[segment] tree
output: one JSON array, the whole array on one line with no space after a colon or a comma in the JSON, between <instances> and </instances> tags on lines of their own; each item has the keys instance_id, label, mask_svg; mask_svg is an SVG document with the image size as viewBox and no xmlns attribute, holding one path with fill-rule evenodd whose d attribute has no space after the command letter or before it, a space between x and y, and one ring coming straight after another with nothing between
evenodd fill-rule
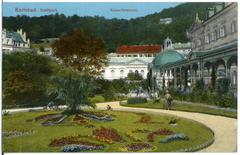
<instances>
[{"instance_id":1,"label":"tree","mask_svg":"<svg viewBox=\"0 0 240 155\"><path fill-rule=\"evenodd\" d=\"M48 98L45 93L47 87L49 83L49 76L53 75L52 63L49 58L44 56L38 55L33 51L28 52L14 52L9 54L3 53L3 93L4 99L3 97L4 107L9 105L21 107L26 106L41 106L47 103Z\"/></svg>"},{"instance_id":2,"label":"tree","mask_svg":"<svg viewBox=\"0 0 240 155\"><path fill-rule=\"evenodd\" d=\"M8 75L7 80L4 81L3 86L3 95L4 107L12 107L21 106L19 107L28 106L37 106L41 105L46 101L46 97L44 96L44 92L42 88L39 88L37 83L32 80L29 74L23 71L19 70L11 72Z\"/></svg>"},{"instance_id":3,"label":"tree","mask_svg":"<svg viewBox=\"0 0 240 155\"><path fill-rule=\"evenodd\" d=\"M139 81L143 80L142 74L141 76L139 73L128 73L127 78L128 80L133 81Z\"/></svg>"},{"instance_id":4,"label":"tree","mask_svg":"<svg viewBox=\"0 0 240 155\"><path fill-rule=\"evenodd\" d=\"M128 92L127 84L126 81L125 81L122 79L113 79L115 80L111 81L111 84L117 93L127 94Z\"/></svg>"},{"instance_id":5,"label":"tree","mask_svg":"<svg viewBox=\"0 0 240 155\"><path fill-rule=\"evenodd\" d=\"M58 40L53 43L52 46L54 53L55 56L63 60L63 62L67 65L71 66L79 71L82 75L97 76L101 74L103 68L107 63L107 55L104 43L103 42L100 38L95 37L81 30L77 29L73 34L67 36L63 36Z\"/></svg>"},{"instance_id":6,"label":"tree","mask_svg":"<svg viewBox=\"0 0 240 155\"><path fill-rule=\"evenodd\" d=\"M95 107L95 104L91 103L89 99L87 98L89 97L91 92L93 91L94 87L92 84L93 83L91 79L89 77L83 76L78 76L70 74L66 78L52 77L52 81L55 83L55 87L50 88L48 92L49 96L51 96L55 95L57 100L64 100L65 102L68 106L68 111L69 109L71 113L77 113L82 108L79 106L87 105L93 107Z\"/></svg>"}]
</instances>

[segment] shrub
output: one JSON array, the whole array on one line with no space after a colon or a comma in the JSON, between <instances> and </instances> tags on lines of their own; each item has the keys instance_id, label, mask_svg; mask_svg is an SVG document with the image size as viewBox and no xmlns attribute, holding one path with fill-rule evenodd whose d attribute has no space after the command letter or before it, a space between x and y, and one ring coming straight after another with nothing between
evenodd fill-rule
<instances>
[{"instance_id":1,"label":"shrub","mask_svg":"<svg viewBox=\"0 0 240 155\"><path fill-rule=\"evenodd\" d=\"M146 103L147 101L147 99L142 97L134 97L132 98L128 98L127 103L128 104L137 104Z\"/></svg>"},{"instance_id":2,"label":"shrub","mask_svg":"<svg viewBox=\"0 0 240 155\"><path fill-rule=\"evenodd\" d=\"M228 92L229 90L229 88L230 80L226 78L220 78L222 79L218 79L217 82L217 93L219 94L223 94Z\"/></svg>"},{"instance_id":3,"label":"shrub","mask_svg":"<svg viewBox=\"0 0 240 155\"><path fill-rule=\"evenodd\" d=\"M218 103L218 106L227 107L235 107L233 106L237 103L235 103L236 101L234 97L235 96L228 95L226 94L218 97L219 99L217 103Z\"/></svg>"},{"instance_id":4,"label":"shrub","mask_svg":"<svg viewBox=\"0 0 240 155\"><path fill-rule=\"evenodd\" d=\"M111 85L105 92L103 95L103 96L106 102L107 101L112 101L116 99L115 94L115 90L113 86Z\"/></svg>"},{"instance_id":5,"label":"shrub","mask_svg":"<svg viewBox=\"0 0 240 155\"><path fill-rule=\"evenodd\" d=\"M204 83L203 79L199 79L201 80L197 80L195 85L194 90L196 90L203 91L204 87Z\"/></svg>"}]
</instances>

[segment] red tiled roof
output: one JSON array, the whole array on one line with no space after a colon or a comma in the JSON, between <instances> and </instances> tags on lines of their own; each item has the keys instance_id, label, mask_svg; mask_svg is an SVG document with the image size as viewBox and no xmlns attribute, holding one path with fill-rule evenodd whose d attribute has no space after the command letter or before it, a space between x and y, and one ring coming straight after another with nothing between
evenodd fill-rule
<instances>
[{"instance_id":1,"label":"red tiled roof","mask_svg":"<svg viewBox=\"0 0 240 155\"><path fill-rule=\"evenodd\" d=\"M117 48L117 52L115 53L119 54L123 54L138 53L157 53L161 52L161 46L159 45L133 45L129 46L127 45L123 45Z\"/></svg>"}]
</instances>

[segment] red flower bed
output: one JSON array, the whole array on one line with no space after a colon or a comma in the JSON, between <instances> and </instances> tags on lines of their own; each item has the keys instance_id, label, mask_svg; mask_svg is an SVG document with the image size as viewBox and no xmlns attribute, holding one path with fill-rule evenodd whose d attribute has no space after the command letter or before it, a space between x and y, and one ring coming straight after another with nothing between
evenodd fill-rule
<instances>
[{"instance_id":1,"label":"red flower bed","mask_svg":"<svg viewBox=\"0 0 240 155\"><path fill-rule=\"evenodd\" d=\"M73 117L73 121L75 121L79 123L86 124L87 122L88 121L84 118L78 115L75 115L74 119Z\"/></svg>"},{"instance_id":2,"label":"red flower bed","mask_svg":"<svg viewBox=\"0 0 240 155\"><path fill-rule=\"evenodd\" d=\"M142 115L139 121L135 122L138 123L151 123L151 117L147 115Z\"/></svg>"},{"instance_id":3,"label":"red flower bed","mask_svg":"<svg viewBox=\"0 0 240 155\"><path fill-rule=\"evenodd\" d=\"M74 116L73 121L77 122L79 124L83 125L88 128L92 128L95 127L95 126L89 123L88 120L87 120L84 118L78 115L75 115L75 118Z\"/></svg>"},{"instance_id":4,"label":"red flower bed","mask_svg":"<svg viewBox=\"0 0 240 155\"><path fill-rule=\"evenodd\" d=\"M155 134L153 133L149 133L147 136L148 142L153 142L154 140L154 138Z\"/></svg>"},{"instance_id":5,"label":"red flower bed","mask_svg":"<svg viewBox=\"0 0 240 155\"><path fill-rule=\"evenodd\" d=\"M159 129L155 131L148 134L147 137L147 138L149 142L153 142L154 140L155 135L170 135L174 134L174 132L168 129Z\"/></svg>"},{"instance_id":6,"label":"red flower bed","mask_svg":"<svg viewBox=\"0 0 240 155\"><path fill-rule=\"evenodd\" d=\"M152 149L152 146L150 144L146 143L134 143L130 144L126 146L128 151L139 151L144 149L149 150L147 149Z\"/></svg>"},{"instance_id":7,"label":"red flower bed","mask_svg":"<svg viewBox=\"0 0 240 155\"><path fill-rule=\"evenodd\" d=\"M79 137L81 136L69 136L67 137L63 137L59 139L56 139L52 140L50 144L49 145L49 146L54 147L63 146L69 144L78 144L92 146L101 146L99 145L94 143L86 142L88 141L79 140Z\"/></svg>"},{"instance_id":8,"label":"red flower bed","mask_svg":"<svg viewBox=\"0 0 240 155\"><path fill-rule=\"evenodd\" d=\"M96 138L97 139L100 141L111 143L114 141L117 142L121 142L122 140L121 136L118 133L116 129L112 128L106 128L102 127L99 129L97 129L93 131L93 134Z\"/></svg>"},{"instance_id":9,"label":"red flower bed","mask_svg":"<svg viewBox=\"0 0 240 155\"><path fill-rule=\"evenodd\" d=\"M174 132L168 129L159 129L153 132L153 133L157 135L170 135L174 134Z\"/></svg>"}]
</instances>

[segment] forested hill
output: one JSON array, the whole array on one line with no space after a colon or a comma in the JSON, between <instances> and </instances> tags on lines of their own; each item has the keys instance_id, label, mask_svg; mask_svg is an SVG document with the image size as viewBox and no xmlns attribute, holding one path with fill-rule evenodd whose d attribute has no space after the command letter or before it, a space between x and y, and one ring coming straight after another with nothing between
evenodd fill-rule
<instances>
[{"instance_id":1,"label":"forested hill","mask_svg":"<svg viewBox=\"0 0 240 155\"><path fill-rule=\"evenodd\" d=\"M16 31L16 29L22 28L23 30L27 32L27 37L29 37L32 42L37 42L39 39L46 38L58 37L67 33L71 32L77 28L81 28L93 34L102 38L105 42L109 52L114 52L116 47L123 44L162 44L163 40L168 36L175 42L186 42L187 40L185 35L185 31L189 28L195 18L196 13L198 12L201 19L205 19L206 9L214 5L214 3L184 3L172 8L165 9L158 13L153 14L142 17L129 20L121 19L106 19L103 17L94 16L96 17L80 17L76 15L66 17L65 15L61 14L50 15L38 17L19 16L15 17L3 17L3 28ZM174 20L172 23L168 25L160 24L159 22L160 18L167 18L170 17Z\"/></svg>"}]
</instances>

